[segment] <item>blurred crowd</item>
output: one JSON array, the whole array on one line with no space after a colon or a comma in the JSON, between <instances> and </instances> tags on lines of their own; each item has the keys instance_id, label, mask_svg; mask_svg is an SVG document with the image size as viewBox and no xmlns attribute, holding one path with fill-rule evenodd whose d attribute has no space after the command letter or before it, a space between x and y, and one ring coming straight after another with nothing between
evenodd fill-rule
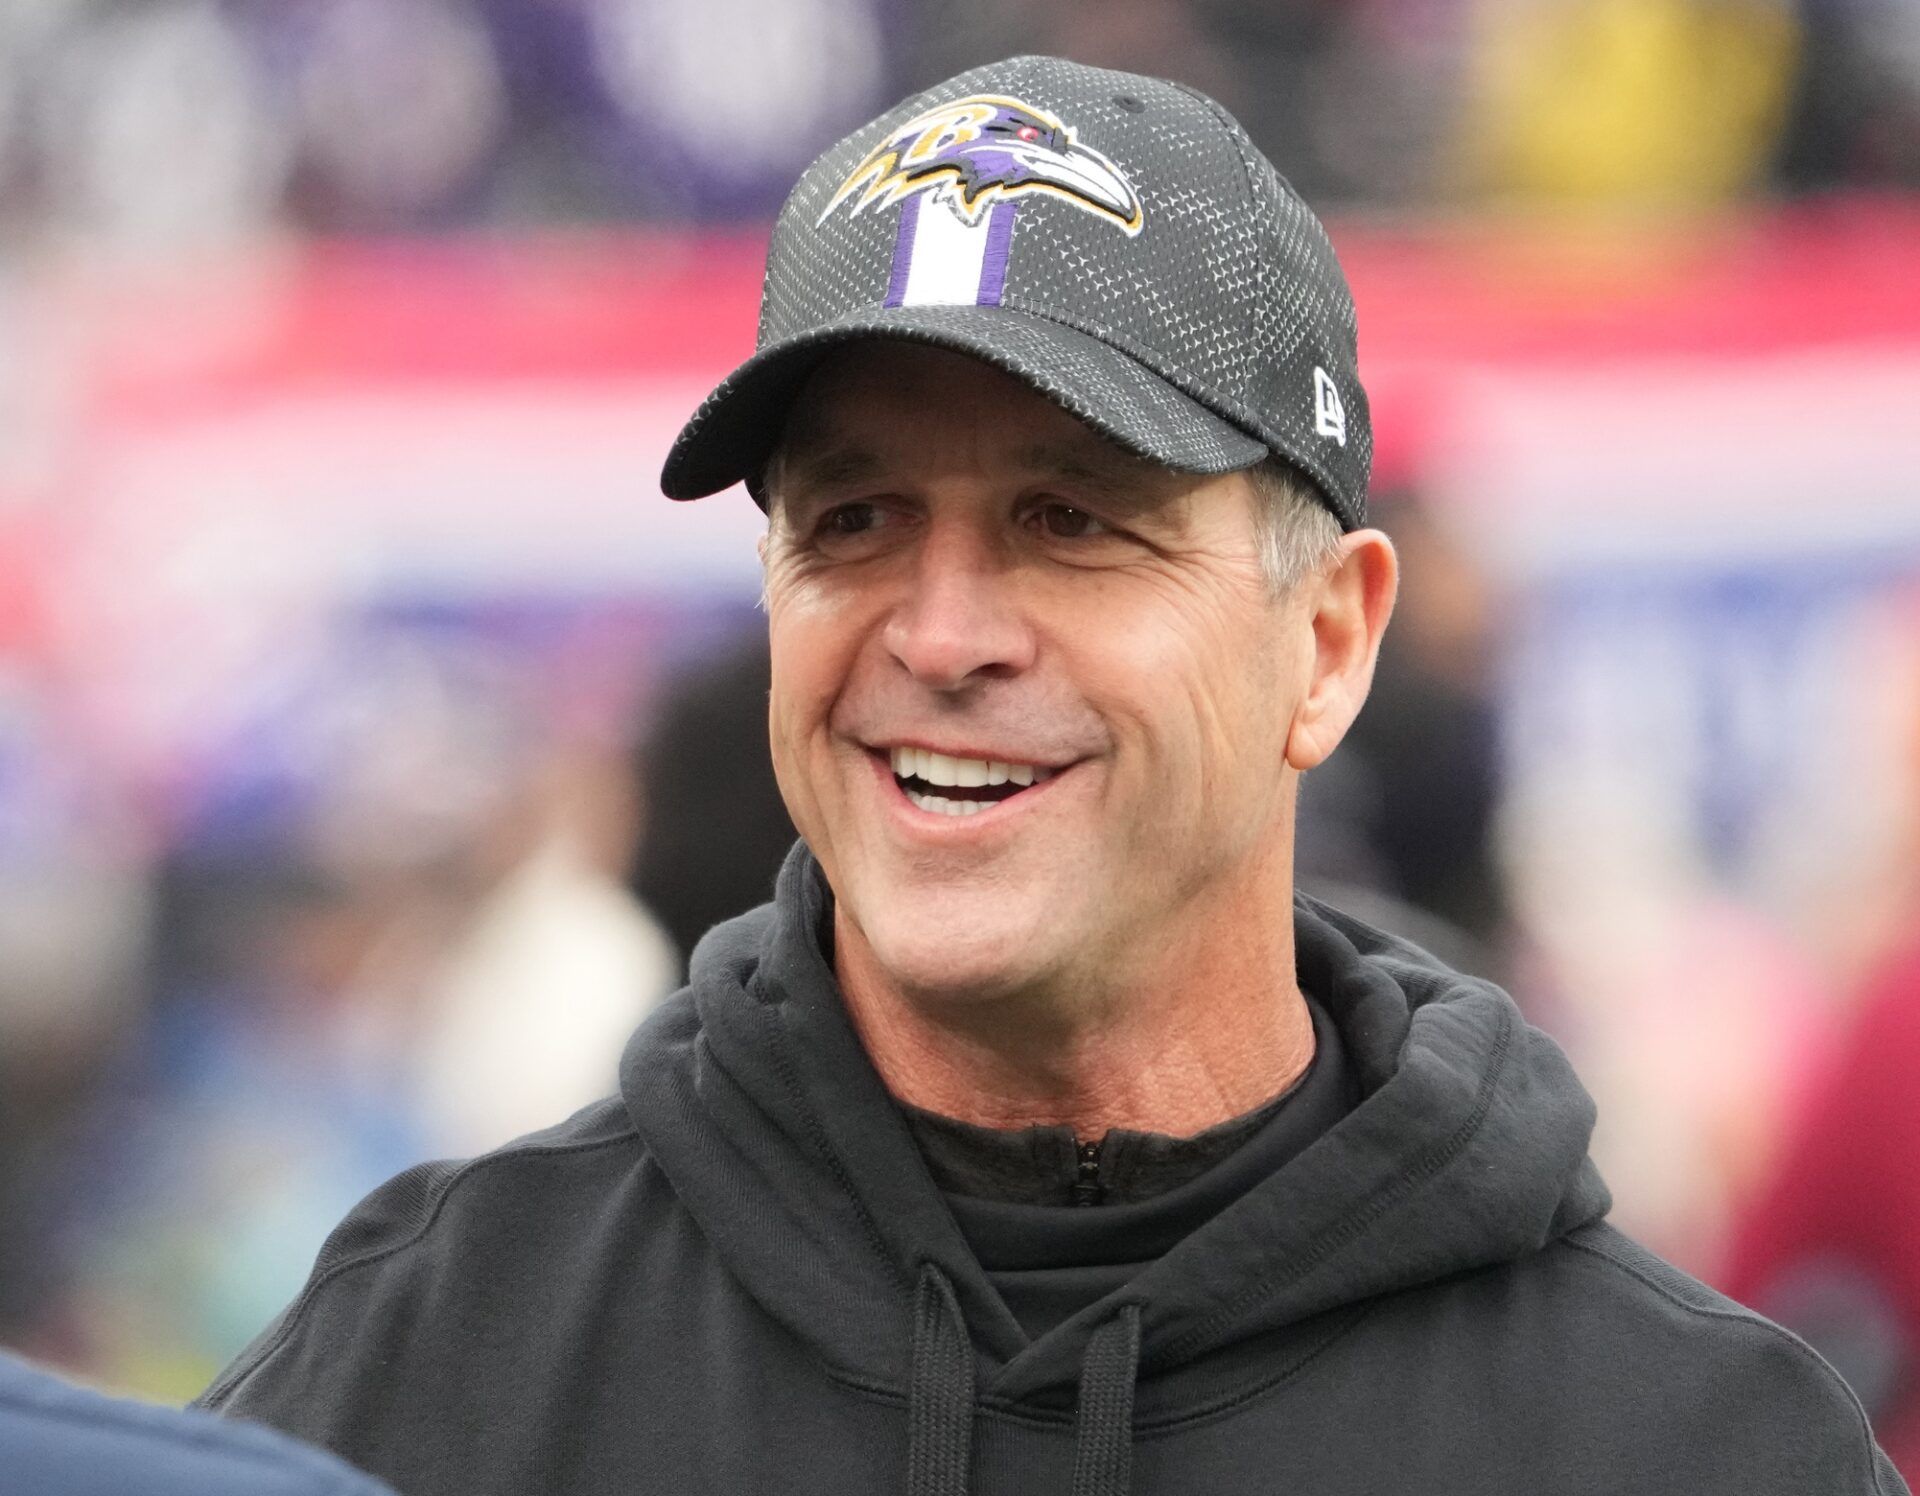
<instances>
[{"instance_id":1,"label":"blurred crowd","mask_svg":"<svg viewBox=\"0 0 1920 1496\"><path fill-rule=\"evenodd\" d=\"M1484 219L1518 209L1631 221L1798 196L1920 191L1920 2L1899 0L865 0L0 0L0 1341L128 1390L187 1398L295 1293L327 1229L373 1184L426 1156L484 1150L609 1090L624 1036L677 983L702 932L763 897L791 835L763 750L767 660L751 595L630 597L597 576L534 598L481 569L328 600L325 627L292 629L260 550L303 543L241 526L164 562L183 598L257 565L246 607L182 608L180 639L125 638L131 681L195 727L153 750L137 713L89 715L91 655L50 649L70 610L47 581L76 531L30 477L47 429L7 328L49 266L132 267L343 240L554 237L763 224L814 152L906 91L975 62L1027 50L1176 76L1223 99L1314 204L1335 214ZM1344 749L1304 785L1300 859L1305 886L1512 986L1614 1107L1601 1145L1630 1229L1814 1336L1885 1416L1895 1457L1920 1457L1920 1130L1897 1058L1920 1046L1920 987L1910 935L1920 903L1920 531L1816 597L1782 545L1777 565L1669 587L1680 561L1577 556L1531 596L1457 517L1441 451L1385 460L1374 502L1409 577L1372 702ZM139 541L219 512L219 484L192 476L194 502L116 540L89 607L164 551ZM1807 727L1820 684L1871 699L1872 713ZM1686 718L1694 762L1633 729ZM1719 629L1740 643L1711 671L1683 652ZM1791 741L1803 787L1764 814ZM1655 761L1673 772L1630 783L1618 770ZM154 614L127 611L122 636L152 631Z\"/></svg>"},{"instance_id":2,"label":"blurred crowd","mask_svg":"<svg viewBox=\"0 0 1920 1496\"><path fill-rule=\"evenodd\" d=\"M12 0L0 9L0 225L12 243L44 234L142 250L203 245L254 232L382 233L606 222L732 222L767 218L811 153L912 86L994 57L1034 50L1184 78L1221 98L1316 205L1406 209L1539 202L1662 211L1773 190L1793 193L1920 184L1920 11L1908 0L1052 0L986 0L964 7L914 0L381 0Z\"/></svg>"}]
</instances>

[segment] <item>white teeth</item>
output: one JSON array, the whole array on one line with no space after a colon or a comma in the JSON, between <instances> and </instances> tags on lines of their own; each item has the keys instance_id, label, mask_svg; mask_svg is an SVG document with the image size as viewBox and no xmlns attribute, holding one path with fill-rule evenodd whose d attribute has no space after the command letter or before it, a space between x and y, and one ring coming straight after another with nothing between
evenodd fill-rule
<instances>
[{"instance_id":1,"label":"white teeth","mask_svg":"<svg viewBox=\"0 0 1920 1496\"><path fill-rule=\"evenodd\" d=\"M963 816L977 813L982 806L977 802L958 801L939 796L923 794L912 790L906 790L907 798L920 809L951 816Z\"/></svg>"},{"instance_id":2,"label":"white teeth","mask_svg":"<svg viewBox=\"0 0 1920 1496\"><path fill-rule=\"evenodd\" d=\"M902 746L889 750L892 772L903 778L916 778L926 783L944 786L977 787L1010 783L1026 787L1052 777L1053 770L1032 765L955 757L916 747Z\"/></svg>"}]
</instances>

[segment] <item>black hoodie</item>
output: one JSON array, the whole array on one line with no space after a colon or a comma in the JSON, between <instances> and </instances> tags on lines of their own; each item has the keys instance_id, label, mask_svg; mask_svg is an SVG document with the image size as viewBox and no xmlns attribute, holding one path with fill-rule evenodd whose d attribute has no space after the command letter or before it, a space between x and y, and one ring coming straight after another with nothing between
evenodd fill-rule
<instances>
[{"instance_id":1,"label":"black hoodie","mask_svg":"<svg viewBox=\"0 0 1920 1496\"><path fill-rule=\"evenodd\" d=\"M1031 1340L991 1286L849 1023L830 972L830 896L816 863L797 847L771 905L715 929L695 954L692 985L646 1022L624 1056L621 1097L472 1162L421 1165L373 1193L328 1240L306 1290L202 1399L325 1445L416 1496L775 1492L931 1496L1188 1492L1321 1496L1681 1493L1691 1496L1905 1493L1844 1383L1803 1343L1654 1258L1603 1223L1609 1198L1586 1153L1594 1110L1560 1052L1498 991L1305 897L1296 904L1298 978L1336 1025L1362 1099L1326 1132L1113 1292Z\"/></svg>"}]
</instances>

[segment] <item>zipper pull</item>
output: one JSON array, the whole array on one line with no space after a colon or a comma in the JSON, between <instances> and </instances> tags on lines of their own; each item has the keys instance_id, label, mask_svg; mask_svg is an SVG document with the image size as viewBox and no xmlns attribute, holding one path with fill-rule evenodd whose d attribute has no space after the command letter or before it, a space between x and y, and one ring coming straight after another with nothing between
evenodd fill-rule
<instances>
[{"instance_id":1,"label":"zipper pull","mask_svg":"<svg viewBox=\"0 0 1920 1496\"><path fill-rule=\"evenodd\" d=\"M1099 1174L1099 1153L1100 1143L1096 1142L1076 1142L1076 1176L1073 1188L1073 1203L1077 1206L1095 1206L1101 1203L1105 1190Z\"/></svg>"}]
</instances>

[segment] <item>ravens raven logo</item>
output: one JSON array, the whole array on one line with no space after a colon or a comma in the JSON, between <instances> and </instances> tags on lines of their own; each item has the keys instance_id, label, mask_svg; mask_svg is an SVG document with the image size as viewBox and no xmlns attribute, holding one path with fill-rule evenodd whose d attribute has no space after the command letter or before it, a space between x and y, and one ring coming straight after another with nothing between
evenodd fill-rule
<instances>
[{"instance_id":1,"label":"ravens raven logo","mask_svg":"<svg viewBox=\"0 0 1920 1496\"><path fill-rule=\"evenodd\" d=\"M946 203L965 221L975 225L995 199L1036 192L1050 194L1115 222L1130 236L1139 233L1145 219L1138 197L1116 166L1100 152L1077 141L1074 129L1046 112L1005 96L977 95L939 105L902 124L868 154L843 183L816 222L822 223L837 208L851 199L853 215L925 190Z\"/></svg>"}]
</instances>

